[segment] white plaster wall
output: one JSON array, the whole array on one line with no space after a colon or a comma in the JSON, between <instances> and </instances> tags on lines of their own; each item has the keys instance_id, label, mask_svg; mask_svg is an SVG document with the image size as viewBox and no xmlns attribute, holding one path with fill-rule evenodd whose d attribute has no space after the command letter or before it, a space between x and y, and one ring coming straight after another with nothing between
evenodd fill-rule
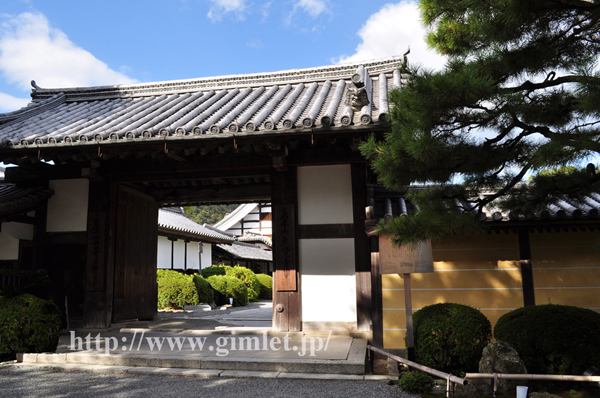
<instances>
[{"instance_id":1,"label":"white plaster wall","mask_svg":"<svg viewBox=\"0 0 600 398\"><path fill-rule=\"evenodd\" d=\"M3 230L0 234L0 260L18 260L19 256L19 239L17 239L7 232L4 231L5 224L2 224L2 228Z\"/></svg>"},{"instance_id":2,"label":"white plaster wall","mask_svg":"<svg viewBox=\"0 0 600 398\"><path fill-rule=\"evenodd\" d=\"M202 264L201 262L202 268L206 268L212 266L212 244L208 243L203 243Z\"/></svg>"},{"instance_id":3,"label":"white plaster wall","mask_svg":"<svg viewBox=\"0 0 600 398\"><path fill-rule=\"evenodd\" d=\"M329 224L344 224L353 223L352 200L351 169L350 165L334 165L332 166L307 166L298 168L298 221L300 225Z\"/></svg>"},{"instance_id":4,"label":"white plaster wall","mask_svg":"<svg viewBox=\"0 0 600 398\"><path fill-rule=\"evenodd\" d=\"M157 251L157 268L162 269L171 269L171 242L166 237L162 236L158 236Z\"/></svg>"},{"instance_id":5,"label":"white plaster wall","mask_svg":"<svg viewBox=\"0 0 600 398\"><path fill-rule=\"evenodd\" d=\"M174 269L184 269L184 241L182 240L178 240L174 242Z\"/></svg>"},{"instance_id":6,"label":"white plaster wall","mask_svg":"<svg viewBox=\"0 0 600 398\"><path fill-rule=\"evenodd\" d=\"M199 269L199 261L198 246L198 242L191 242L191 241L187 243L187 269Z\"/></svg>"},{"instance_id":7,"label":"white plaster wall","mask_svg":"<svg viewBox=\"0 0 600 398\"><path fill-rule=\"evenodd\" d=\"M33 240L34 230L33 225L15 222L7 222L2 224L2 232L10 234L13 238L18 239L29 240Z\"/></svg>"},{"instance_id":8,"label":"white plaster wall","mask_svg":"<svg viewBox=\"0 0 600 398\"><path fill-rule=\"evenodd\" d=\"M89 184L88 179L69 179L65 180L50 180L49 187L55 194L48 199L47 225L46 230L49 232L62 232L87 231Z\"/></svg>"},{"instance_id":9,"label":"white plaster wall","mask_svg":"<svg viewBox=\"0 0 600 398\"><path fill-rule=\"evenodd\" d=\"M357 317L356 306L356 288L354 250L354 239L300 239L299 244L299 256L301 279L302 321L307 322L356 322Z\"/></svg>"}]
</instances>

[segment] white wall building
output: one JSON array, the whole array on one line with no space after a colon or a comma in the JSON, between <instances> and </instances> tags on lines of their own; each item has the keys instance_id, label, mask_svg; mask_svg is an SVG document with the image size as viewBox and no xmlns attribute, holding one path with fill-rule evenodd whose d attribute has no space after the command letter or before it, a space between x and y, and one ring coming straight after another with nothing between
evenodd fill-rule
<instances>
[{"instance_id":1,"label":"white wall building","mask_svg":"<svg viewBox=\"0 0 600 398\"><path fill-rule=\"evenodd\" d=\"M200 225L185 217L183 209L176 207L159 209L157 268L162 269L202 269L212 265L212 243L232 244L234 237L224 232L220 232Z\"/></svg>"}]
</instances>

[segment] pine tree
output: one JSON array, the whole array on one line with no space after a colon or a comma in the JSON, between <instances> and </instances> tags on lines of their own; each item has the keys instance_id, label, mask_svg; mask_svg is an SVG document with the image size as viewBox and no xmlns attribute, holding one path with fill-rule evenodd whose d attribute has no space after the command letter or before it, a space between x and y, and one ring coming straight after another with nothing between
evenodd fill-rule
<instances>
[{"instance_id":1,"label":"pine tree","mask_svg":"<svg viewBox=\"0 0 600 398\"><path fill-rule=\"evenodd\" d=\"M597 61L600 50L600 0L420 0L419 6L424 24L430 29L427 38L429 46L450 59L442 71L430 71L408 64L402 71L406 79L402 88L389 94L392 105L390 130L380 141L373 136L361 147L362 152L371 162L380 182L390 188L407 191L408 198L418 205L419 212L381 225L380 230L399 244L412 243L424 239L480 231L485 226L481 220L482 210L493 200L516 216L527 217L566 193L576 198L599 188L599 177L593 164L567 173L537 173L541 170L586 162L600 151L600 78ZM414 189L419 183L424 189ZM533 174L529 182L522 182Z\"/></svg>"}]
</instances>

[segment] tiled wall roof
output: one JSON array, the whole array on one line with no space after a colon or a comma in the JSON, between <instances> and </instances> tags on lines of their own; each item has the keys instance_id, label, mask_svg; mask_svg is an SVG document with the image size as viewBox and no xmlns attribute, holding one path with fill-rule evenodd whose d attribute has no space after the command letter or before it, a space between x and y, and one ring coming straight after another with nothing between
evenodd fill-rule
<instances>
[{"instance_id":1,"label":"tiled wall roof","mask_svg":"<svg viewBox=\"0 0 600 398\"><path fill-rule=\"evenodd\" d=\"M197 139L222 134L223 138L236 134L257 134L307 128L327 129L331 127L356 125L365 127L386 122L388 109L387 92L401 85L401 76L398 69L403 62L400 56L377 61L266 73L118 86L58 89L43 89L36 86L32 94L34 103L21 110L0 116L0 146L15 148L72 145L93 145L99 143L173 139ZM365 83L369 104L354 113L345 101L355 75Z\"/></svg>"}]
</instances>

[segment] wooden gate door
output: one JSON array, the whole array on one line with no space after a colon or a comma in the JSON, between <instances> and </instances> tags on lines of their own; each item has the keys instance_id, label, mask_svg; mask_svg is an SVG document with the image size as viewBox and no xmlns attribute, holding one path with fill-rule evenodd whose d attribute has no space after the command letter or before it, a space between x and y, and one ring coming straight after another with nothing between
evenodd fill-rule
<instances>
[{"instance_id":1,"label":"wooden gate door","mask_svg":"<svg viewBox=\"0 0 600 398\"><path fill-rule=\"evenodd\" d=\"M155 200L151 197L126 187L119 187L116 229L115 265L114 282L113 322L134 319L155 319L157 312L157 291L156 282L157 248L158 207Z\"/></svg>"}]
</instances>

